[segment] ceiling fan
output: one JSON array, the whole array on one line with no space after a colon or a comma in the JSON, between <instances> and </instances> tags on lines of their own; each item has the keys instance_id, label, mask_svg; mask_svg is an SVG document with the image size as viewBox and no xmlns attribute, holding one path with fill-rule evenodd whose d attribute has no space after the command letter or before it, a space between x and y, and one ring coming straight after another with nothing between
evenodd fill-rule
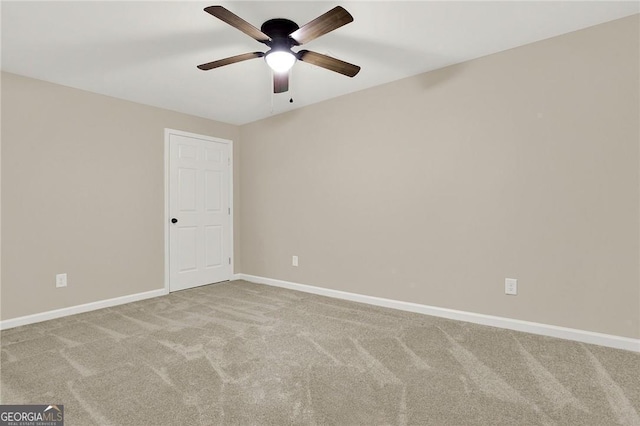
<instances>
[{"instance_id":1,"label":"ceiling fan","mask_svg":"<svg viewBox=\"0 0 640 426\"><path fill-rule=\"evenodd\" d=\"M353 78L360 71L360 67L323 54L307 50L293 52L292 48L309 42L340 27L353 21L353 17L343 8L338 6L301 27L291 20L282 18L270 19L263 23L260 30L222 6L210 6L203 9L208 13L243 32L257 41L266 45L271 48L266 52L252 52L234 56L199 65L198 69L207 70L251 59L264 57L269 67L273 70L274 82L274 93L280 93L288 91L289 81L289 71L297 59Z\"/></svg>"}]
</instances>

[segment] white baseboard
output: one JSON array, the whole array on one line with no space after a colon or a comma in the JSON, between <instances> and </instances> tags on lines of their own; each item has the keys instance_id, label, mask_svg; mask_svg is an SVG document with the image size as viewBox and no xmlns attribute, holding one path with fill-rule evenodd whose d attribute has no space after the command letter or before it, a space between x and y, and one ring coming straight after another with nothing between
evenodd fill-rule
<instances>
[{"instance_id":1,"label":"white baseboard","mask_svg":"<svg viewBox=\"0 0 640 426\"><path fill-rule=\"evenodd\" d=\"M96 310L151 298L161 296L169 293L163 288L161 289L114 298L65 308L58 309L41 313L19 317L11 319L0 321L0 330L4 330L24 325L35 323L67 316Z\"/></svg>"},{"instance_id":2,"label":"white baseboard","mask_svg":"<svg viewBox=\"0 0 640 426\"><path fill-rule=\"evenodd\" d=\"M632 351L640 353L640 339L636 339L576 329L514 319L443 308L364 295L302 284L245 274L235 274L234 278L262 284L290 289L324 296L395 309L461 321L535 334Z\"/></svg>"}]
</instances>

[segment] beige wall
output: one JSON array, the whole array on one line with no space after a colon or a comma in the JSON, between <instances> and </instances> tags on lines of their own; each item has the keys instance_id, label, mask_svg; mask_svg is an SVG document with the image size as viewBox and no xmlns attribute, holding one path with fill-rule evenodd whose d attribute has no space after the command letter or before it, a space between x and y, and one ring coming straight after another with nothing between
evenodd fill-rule
<instances>
[{"instance_id":1,"label":"beige wall","mask_svg":"<svg viewBox=\"0 0 640 426\"><path fill-rule=\"evenodd\" d=\"M241 127L242 272L374 296L638 338L640 332L639 225L639 29L638 15L342 97ZM519 279L519 295L504 295L504 277ZM291 255L300 256L300 267L291 267Z\"/></svg>"},{"instance_id":2,"label":"beige wall","mask_svg":"<svg viewBox=\"0 0 640 426\"><path fill-rule=\"evenodd\" d=\"M2 277L2 320L162 288L164 284L164 127L238 141L238 127L142 105L6 73L2 73ZM68 288L55 289L55 273L68 273ZM238 157L236 153L235 172L239 180ZM235 192L236 212L240 204L239 194ZM239 253L239 240L234 244ZM236 254L236 269L240 259Z\"/></svg>"}]
</instances>

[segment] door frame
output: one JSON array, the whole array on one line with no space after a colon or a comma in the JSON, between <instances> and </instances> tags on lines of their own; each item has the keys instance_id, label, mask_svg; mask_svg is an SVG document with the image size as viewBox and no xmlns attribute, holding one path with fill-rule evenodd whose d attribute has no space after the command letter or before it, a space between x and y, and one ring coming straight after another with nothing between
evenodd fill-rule
<instances>
[{"instance_id":1,"label":"door frame","mask_svg":"<svg viewBox=\"0 0 640 426\"><path fill-rule=\"evenodd\" d=\"M164 231L164 287L166 294L170 294L170 245L169 237L170 227L169 194L170 140L170 135L175 135L189 137L211 142L223 143L229 145L229 156L230 160L229 169L229 206L231 210L230 219L230 246L231 268L229 280L233 279L235 272L234 239L234 197L233 168L234 164L233 149L233 141L231 140L193 133L168 128L164 128L164 133Z\"/></svg>"}]
</instances>

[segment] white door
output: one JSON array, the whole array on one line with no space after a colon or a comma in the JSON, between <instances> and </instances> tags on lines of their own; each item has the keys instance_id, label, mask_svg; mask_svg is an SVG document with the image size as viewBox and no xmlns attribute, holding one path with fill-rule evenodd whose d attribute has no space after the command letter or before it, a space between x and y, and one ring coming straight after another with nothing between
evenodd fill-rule
<instances>
[{"instance_id":1,"label":"white door","mask_svg":"<svg viewBox=\"0 0 640 426\"><path fill-rule=\"evenodd\" d=\"M168 131L169 143L169 200L168 204L169 222L169 290L174 291L229 280L232 274L231 262L230 155L230 142L179 132Z\"/></svg>"}]
</instances>

